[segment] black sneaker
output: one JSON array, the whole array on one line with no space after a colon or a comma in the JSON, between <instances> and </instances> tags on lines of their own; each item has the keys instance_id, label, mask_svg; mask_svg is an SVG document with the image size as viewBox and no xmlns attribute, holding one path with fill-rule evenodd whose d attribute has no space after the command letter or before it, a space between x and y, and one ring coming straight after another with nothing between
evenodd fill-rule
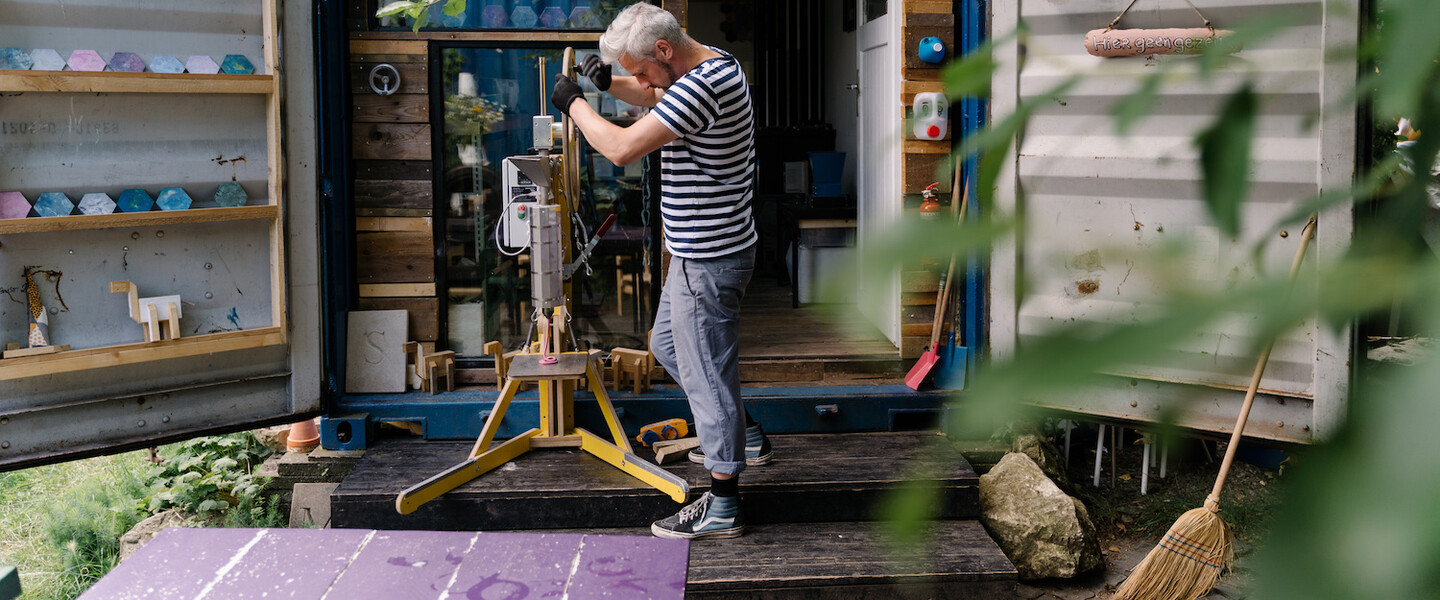
<instances>
[{"instance_id":1,"label":"black sneaker","mask_svg":"<svg viewBox=\"0 0 1440 600\"><path fill-rule=\"evenodd\" d=\"M759 424L745 428L745 456L746 464L752 466L766 465L774 457L770 442ZM704 465L705 454L699 446L689 451L688 458L691 462Z\"/></svg>"},{"instance_id":2,"label":"black sneaker","mask_svg":"<svg viewBox=\"0 0 1440 600\"><path fill-rule=\"evenodd\" d=\"M741 536L744 531L743 517L740 510L738 497L718 497L706 491L700 499L682 509L676 514L653 523L651 528L654 535L663 538L686 539L709 538L731 538Z\"/></svg>"}]
</instances>

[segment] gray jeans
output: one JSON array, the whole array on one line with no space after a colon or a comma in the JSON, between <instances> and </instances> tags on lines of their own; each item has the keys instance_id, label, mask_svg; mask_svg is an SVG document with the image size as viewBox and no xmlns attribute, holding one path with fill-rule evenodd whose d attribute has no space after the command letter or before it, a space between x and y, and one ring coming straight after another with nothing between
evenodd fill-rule
<instances>
[{"instance_id":1,"label":"gray jeans","mask_svg":"<svg viewBox=\"0 0 1440 600\"><path fill-rule=\"evenodd\" d=\"M753 272L756 252L753 246L724 257L701 260L672 257L660 298L655 324L651 334L650 347L658 363L679 382L688 399L708 471L725 474L737 474L745 468L745 425L738 364L740 303Z\"/></svg>"}]
</instances>

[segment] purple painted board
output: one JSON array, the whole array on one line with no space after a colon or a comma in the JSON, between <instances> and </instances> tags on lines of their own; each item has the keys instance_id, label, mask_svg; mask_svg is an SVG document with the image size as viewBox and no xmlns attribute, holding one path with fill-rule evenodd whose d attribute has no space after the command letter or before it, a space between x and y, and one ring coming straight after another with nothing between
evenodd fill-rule
<instances>
[{"instance_id":1,"label":"purple painted board","mask_svg":"<svg viewBox=\"0 0 1440 600\"><path fill-rule=\"evenodd\" d=\"M166 600L174 598L193 599L240 550L258 537L259 529L205 529L171 528L162 531L135 555L117 566L81 596L81 600Z\"/></svg>"},{"instance_id":2,"label":"purple painted board","mask_svg":"<svg viewBox=\"0 0 1440 600\"><path fill-rule=\"evenodd\" d=\"M539 533L509 533L481 532L473 548L466 555L458 570L453 584L449 589L449 598L481 599L502 598L558 598L563 595L566 581L573 567L583 536L579 534Z\"/></svg>"},{"instance_id":3,"label":"purple painted board","mask_svg":"<svg viewBox=\"0 0 1440 600\"><path fill-rule=\"evenodd\" d=\"M478 534L473 532L377 531L329 591L328 598L365 599L406 598L415 600L440 598L449 587L455 573Z\"/></svg>"},{"instance_id":4,"label":"purple painted board","mask_svg":"<svg viewBox=\"0 0 1440 600\"><path fill-rule=\"evenodd\" d=\"M308 600L319 599L345 569L364 541L376 532L368 530L323 529L270 529L242 558L240 565L226 573L217 581L205 598L226 600L291 598Z\"/></svg>"},{"instance_id":5,"label":"purple painted board","mask_svg":"<svg viewBox=\"0 0 1440 600\"><path fill-rule=\"evenodd\" d=\"M579 559L565 589L566 595L573 598L606 598L643 600L672 598L678 600L684 597L688 560L688 542L684 540L660 539L652 537L601 535L586 535L581 545Z\"/></svg>"}]
</instances>

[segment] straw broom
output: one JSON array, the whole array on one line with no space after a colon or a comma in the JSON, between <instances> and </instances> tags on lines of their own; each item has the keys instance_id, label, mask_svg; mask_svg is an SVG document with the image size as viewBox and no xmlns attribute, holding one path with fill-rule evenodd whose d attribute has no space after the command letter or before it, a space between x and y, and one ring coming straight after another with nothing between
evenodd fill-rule
<instances>
[{"instance_id":1,"label":"straw broom","mask_svg":"<svg viewBox=\"0 0 1440 600\"><path fill-rule=\"evenodd\" d=\"M1233 563L1232 532L1218 513L1221 492L1241 440L1246 422L1274 344L1272 339L1263 349L1258 360L1215 483L1202 508L1192 509L1180 516L1159 542L1117 590L1113 600L1195 600L1209 593L1223 571L1228 570ZM1312 214L1304 229L1290 270L1286 298L1295 281L1316 225L1316 216Z\"/></svg>"}]
</instances>

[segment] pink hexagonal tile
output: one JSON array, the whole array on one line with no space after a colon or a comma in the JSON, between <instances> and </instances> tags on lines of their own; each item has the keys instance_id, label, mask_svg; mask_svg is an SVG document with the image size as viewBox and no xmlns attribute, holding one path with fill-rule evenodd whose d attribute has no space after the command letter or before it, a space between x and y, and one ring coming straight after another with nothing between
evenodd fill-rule
<instances>
[{"instance_id":1,"label":"pink hexagonal tile","mask_svg":"<svg viewBox=\"0 0 1440 600\"><path fill-rule=\"evenodd\" d=\"M71 55L67 63L72 71L85 71L96 72L103 71L107 65L106 61L94 50L74 50Z\"/></svg>"},{"instance_id":2,"label":"pink hexagonal tile","mask_svg":"<svg viewBox=\"0 0 1440 600\"><path fill-rule=\"evenodd\" d=\"M10 191L5 192L0 192L0 219L10 219L25 218L30 211L31 207L29 203L20 192Z\"/></svg>"},{"instance_id":3,"label":"pink hexagonal tile","mask_svg":"<svg viewBox=\"0 0 1440 600\"><path fill-rule=\"evenodd\" d=\"M196 74L217 74L220 69L219 65L209 56L199 55L189 57L186 63L186 69L189 73Z\"/></svg>"}]
</instances>

